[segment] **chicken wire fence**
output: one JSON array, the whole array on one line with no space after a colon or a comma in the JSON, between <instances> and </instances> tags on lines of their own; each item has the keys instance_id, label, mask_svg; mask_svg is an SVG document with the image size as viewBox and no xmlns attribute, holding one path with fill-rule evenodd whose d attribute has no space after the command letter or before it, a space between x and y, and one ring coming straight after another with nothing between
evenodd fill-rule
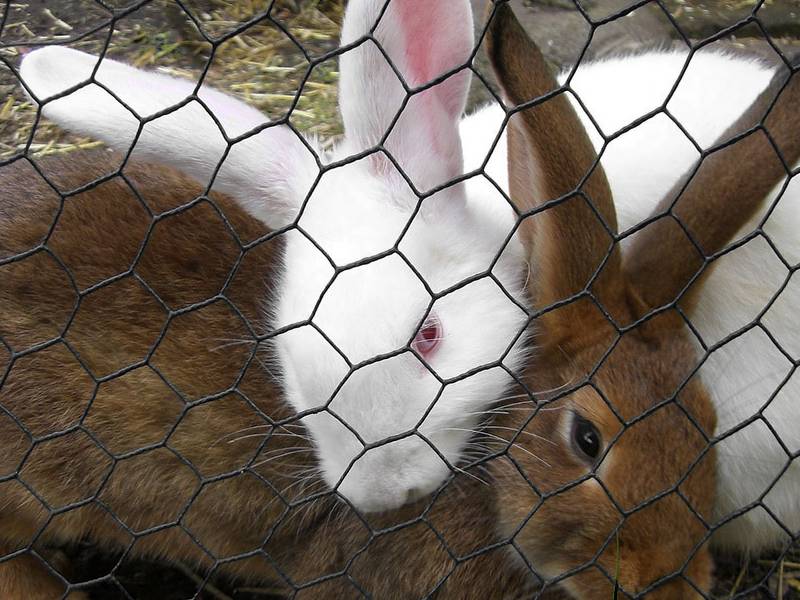
<instances>
[{"instance_id":1,"label":"chicken wire fence","mask_svg":"<svg viewBox=\"0 0 800 600\"><path fill-rule=\"evenodd\" d=\"M28 43L15 35L27 7L6 0L0 21L0 58L15 86L1 113L7 119L33 95L27 122L11 122L25 136L0 160L0 316L0 426L4 442L0 473L0 589L12 597L168 598L187 597L557 597L565 593L588 597L681 597L693 590L702 597L796 597L796 526L781 524L780 545L750 568L717 569L715 588L696 565L714 532L756 510L782 521L766 497L796 467L797 442L783 439L796 423L775 423L769 410L791 382L797 362L790 337L770 326L770 310L791 288L796 262L767 225L790 186L793 163L762 121L729 139L699 143L668 107L696 53L747 28L763 38L778 64L793 64L761 19L769 3L757 2L738 20L699 42L685 34L673 6L660 0L638 1L599 17L578 0L568 3L585 23L589 34L562 89L571 91L607 147L659 114L667 118L703 159L763 131L783 169L778 192L754 230L719 252L708 253L678 216L681 229L707 264L732 258L752 240L765 240L783 269L778 282L747 322L708 343L680 301L701 274L699 266L671 300L623 326L592 287L614 254L610 246L585 288L548 306L531 308L522 287L512 290L497 270L524 223L582 197L616 248L658 219L645 219L618 235L586 188L600 161L595 156L575 185L533 208L521 208L486 162L427 189L403 170L408 164L386 140L414 99L469 72L492 102L502 104L497 88L476 58L490 30L478 14L479 33L467 59L412 85L386 49L376 24L392 10L385 2L367 33L337 49L304 23L293 28L287 21L308 8L274 1L239 13L216 32L217 13L177 1L166 9L176 14L208 50L185 98L144 118L131 99L95 74L42 99L19 71L32 46L75 44L98 35L93 53L105 62L128 22L153 4L147 1L121 6L93 0L103 17L76 32L56 4L45 9L60 33ZM661 104L608 133L572 84L597 31L643 9L653 10L672 28L686 52ZM303 220L326 176L383 155L377 175L395 173L416 198L389 248L341 259L304 227ZM491 261L444 287L433 287L402 244L434 200L476 178L486 181L514 216ZM407 324L405 342L356 360L317 319L335 281L388 259L399 260L429 300ZM303 129L320 133L324 152L339 131L317 128L307 92L329 93L338 58L363 46L374 41L407 95L382 134L364 149L328 159L303 137ZM220 194L213 184L247 141L286 128L314 157L315 172L298 212L284 227L270 228L239 206L235 186ZM782 368L773 387L745 419L715 431L680 400L710 356L754 331L765 334ZM699 344L690 371L682 371L666 397L646 399L647 408L630 415L597 379L623 339L669 312ZM360 373L408 357L436 390L412 421L372 440L336 411L336 399ZM548 388L532 386L528 371L538 352L522 353L548 315L589 298L615 333L579 379ZM444 352L450 325L436 307L480 281L491 281L503 309L525 313L493 360L480 359L444 377L433 352ZM257 77L290 80L297 92L283 95L250 80L234 88L273 118L231 135L198 84L211 80L215 57L238 45L245 73L263 55L254 38L267 26L289 45L301 69L274 63ZM756 497L722 516L698 505L693 486L713 482L714 449L754 424L765 427L785 455L777 470L752 459L753 471L736 474L743 481L768 474L771 481ZM607 477L615 444L666 407L677 407L688 423L686 446L696 451L687 461L680 450L659 453L662 467L625 473L625 481L656 479L662 471L679 474L671 483L632 500ZM373 478L359 491L344 490L344 483L365 456L415 440L446 470L426 493L375 509L371 494L384 483ZM199 185L177 170L156 166L189 146L173 138L160 155L136 151L148 128L193 105L214 122L224 147ZM316 365L340 360L347 367L321 398L300 409L286 400L287 379L276 339L305 328L334 353ZM90 85L100 88L138 122L124 152L112 155L90 138L103 132L102 112L85 103L89 126L75 127L66 111L51 120L87 133L86 138L66 138L46 122L43 111ZM535 426L582 389L595 393L617 424L609 435L588 417L574 417L566 433L557 424L547 445L578 443L590 460L564 481L552 481L555 466L539 455L542 435ZM331 273L305 317L275 326L288 246L299 238L321 255ZM481 417L453 427L471 435L455 453L423 426L444 395L499 369L505 376L497 394L465 409ZM576 551L573 537L536 517L554 505L563 525L581 523L600 543ZM322 449L305 427L319 414L329 415L340 439ZM332 487L317 459L328 447L340 447L347 461ZM507 111L500 120L545 105L560 96L551 90ZM531 540L541 538L555 556L573 553L581 559L550 564ZM331 11L336 29L345 6L308 3L315 12ZM170 56L173 43L159 38L148 61ZM484 145L491 154L505 143L497 128ZM677 555L664 536L689 539ZM344 448L353 437L362 449L349 456ZM587 483L603 495L581 499ZM603 519L610 509L620 516L609 527ZM47 127L56 142L36 138ZM650 571L637 562L649 563L668 566ZM282 95L283 115L271 114ZM377 312L397 306L388 297ZM390 378L389 390L405 384ZM310 381L321 374L299 372Z\"/></svg>"}]
</instances>

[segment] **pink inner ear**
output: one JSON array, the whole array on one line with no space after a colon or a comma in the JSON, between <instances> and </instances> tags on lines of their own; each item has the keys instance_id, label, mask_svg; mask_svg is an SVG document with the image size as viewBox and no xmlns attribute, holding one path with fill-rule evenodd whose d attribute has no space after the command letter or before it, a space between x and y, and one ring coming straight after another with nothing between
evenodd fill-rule
<instances>
[{"instance_id":1,"label":"pink inner ear","mask_svg":"<svg viewBox=\"0 0 800 600\"><path fill-rule=\"evenodd\" d=\"M397 66L409 86L416 87L424 84L459 66L465 64L472 50L471 22L466 36L459 34L461 27L451 27L447 25L460 16L460 12L451 3L438 0L391 0L396 20L403 35L404 59ZM438 98L449 112L461 112L463 77L458 75L432 88L431 93ZM388 19L389 23L395 19Z\"/></svg>"},{"instance_id":2,"label":"pink inner ear","mask_svg":"<svg viewBox=\"0 0 800 600\"><path fill-rule=\"evenodd\" d=\"M384 3L389 2L373 35L408 87L418 88L467 63L473 48L473 25L469 0L350 0L349 10L358 8L364 13L362 23L357 20L361 13L351 12L346 24L352 23L369 28ZM463 160L458 125L466 100L471 72L463 70L440 83L410 97L387 139L386 149L398 163L400 169L420 191L427 191L450 180L461 173ZM363 134L365 142L375 144L390 125L402 99L402 92L383 58L366 45L366 55L356 71L347 78L352 95L361 94L365 88L369 91L369 98L348 103L349 108L361 107L360 114L349 110L346 118L352 131ZM379 175L394 171L385 155L376 154L369 159L369 169ZM384 103L382 94L388 94Z\"/></svg>"},{"instance_id":3,"label":"pink inner ear","mask_svg":"<svg viewBox=\"0 0 800 600\"><path fill-rule=\"evenodd\" d=\"M436 3L429 0L394 1L402 27L406 51L407 69L403 70L403 75L409 85L417 86L429 81L434 77L432 70L433 63L436 59L434 44L435 34L432 30L431 23L435 20L435 15L429 15L428 19L422 18L424 13L428 11L436 13ZM430 3L435 6L423 6Z\"/></svg>"}]
</instances>

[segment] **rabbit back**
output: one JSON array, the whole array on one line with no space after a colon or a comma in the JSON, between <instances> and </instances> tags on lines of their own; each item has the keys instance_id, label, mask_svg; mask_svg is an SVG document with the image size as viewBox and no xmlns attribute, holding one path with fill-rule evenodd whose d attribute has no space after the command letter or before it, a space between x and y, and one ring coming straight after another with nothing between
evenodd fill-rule
<instances>
[{"instance_id":1,"label":"rabbit back","mask_svg":"<svg viewBox=\"0 0 800 600\"><path fill-rule=\"evenodd\" d=\"M121 157L104 151L48 158L36 164L54 185L45 182L29 162L17 161L0 169L0 339L0 436L5 442L0 464L0 526L3 552L27 547L53 510L71 508L53 517L37 544L92 539L106 546L126 547L135 532L157 528L136 543L136 552L207 563L209 558L193 541L193 536L218 556L258 548L284 507L277 494L290 480L268 471L265 477L275 488L258 478L258 469L241 472L257 455L264 437L241 438L240 431L269 433L271 421L290 417L268 368L269 351L258 344L281 262L282 244L280 237L244 250L242 245L264 235L263 227L226 196L203 197L203 189L185 175L157 165L130 162L123 173L97 185L86 184L99 174L114 173ZM265 453L304 443L286 435L267 442ZM202 485L207 478L227 475L223 485ZM253 574L260 571L240 562L234 566ZM181 518L185 527L165 527Z\"/></svg>"}]
</instances>

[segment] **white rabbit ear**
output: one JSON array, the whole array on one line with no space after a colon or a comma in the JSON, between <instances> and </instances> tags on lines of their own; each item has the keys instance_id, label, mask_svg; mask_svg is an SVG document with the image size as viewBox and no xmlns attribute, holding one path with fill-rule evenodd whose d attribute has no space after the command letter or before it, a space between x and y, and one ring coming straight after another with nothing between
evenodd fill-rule
<instances>
[{"instance_id":1,"label":"white rabbit ear","mask_svg":"<svg viewBox=\"0 0 800 600\"><path fill-rule=\"evenodd\" d=\"M63 47L49 47L34 51L25 57L20 68L20 75L27 92L43 105L43 114L65 128L100 139L116 149L127 152L135 140L134 156L138 159L169 164L208 184L228 145L223 134L233 138L269 123L263 114L245 103L206 86L201 87L196 96L209 108L194 100L146 123L137 141L140 121L184 102L195 93L196 85L190 81L140 70L119 62ZM315 155L292 130L283 125L271 126L233 145L214 181L214 189L232 195L252 214L272 228L284 227L293 221L318 172ZM82 83L83 87L61 98L48 99ZM125 107L94 80L108 89L131 109Z\"/></svg>"},{"instance_id":2,"label":"white rabbit ear","mask_svg":"<svg viewBox=\"0 0 800 600\"><path fill-rule=\"evenodd\" d=\"M351 0L347 6L342 33L342 46L350 44L372 34L372 38L342 55L340 67L340 102L347 140L355 152L378 146L391 127L391 131L384 145L419 191L427 191L462 174L463 158L458 125L464 109L471 77L469 64L474 45L472 13L469 0ZM398 121L392 125L407 96L400 79L387 61L387 56L409 89L419 88L460 67L464 68L431 88L410 97ZM372 164L379 173L389 170L386 157L380 154L373 155Z\"/></svg>"}]
</instances>

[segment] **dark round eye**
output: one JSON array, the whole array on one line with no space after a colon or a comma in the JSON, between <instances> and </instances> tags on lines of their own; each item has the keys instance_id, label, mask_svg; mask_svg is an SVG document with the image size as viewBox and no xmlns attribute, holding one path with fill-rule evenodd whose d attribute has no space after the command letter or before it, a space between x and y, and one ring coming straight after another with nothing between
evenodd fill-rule
<instances>
[{"instance_id":1,"label":"dark round eye","mask_svg":"<svg viewBox=\"0 0 800 600\"><path fill-rule=\"evenodd\" d=\"M592 462L597 458L600 453L602 445L601 435L596 428L590 421L575 413L572 429L572 441L576 449Z\"/></svg>"},{"instance_id":2,"label":"dark round eye","mask_svg":"<svg viewBox=\"0 0 800 600\"><path fill-rule=\"evenodd\" d=\"M440 320L434 315L430 315L425 321L415 337L412 345L415 350L425 357L430 356L438 346L442 338L442 330Z\"/></svg>"}]
</instances>

